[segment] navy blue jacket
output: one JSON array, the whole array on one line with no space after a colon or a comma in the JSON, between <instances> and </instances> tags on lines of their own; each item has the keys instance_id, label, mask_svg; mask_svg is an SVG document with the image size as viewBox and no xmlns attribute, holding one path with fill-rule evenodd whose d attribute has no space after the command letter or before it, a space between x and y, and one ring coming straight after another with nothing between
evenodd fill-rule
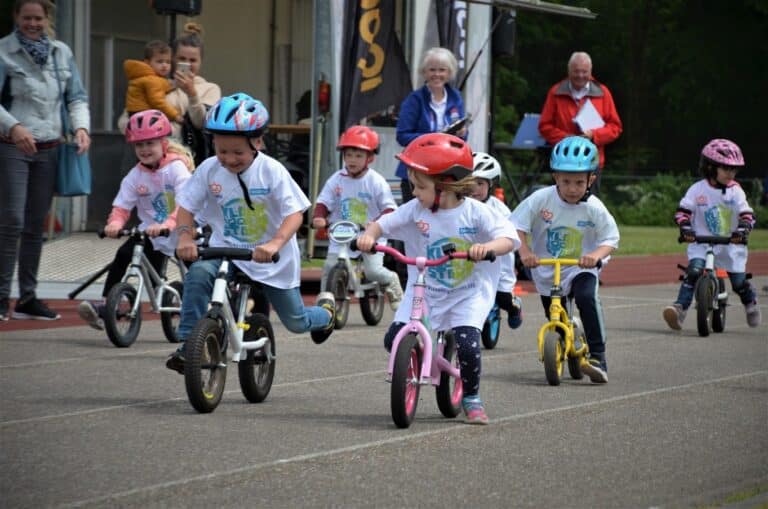
<instances>
[{"instance_id":1,"label":"navy blue jacket","mask_svg":"<svg viewBox=\"0 0 768 509\"><path fill-rule=\"evenodd\" d=\"M408 95L401 105L396 130L396 139L401 146L405 147L414 139L423 134L436 132L436 115L430 106L431 94L428 87L425 85ZM447 99L445 114L445 126L464 117L465 113L463 101L458 90L446 84L445 88ZM396 176L402 179L407 179L407 168L401 161L396 171Z\"/></svg>"}]
</instances>

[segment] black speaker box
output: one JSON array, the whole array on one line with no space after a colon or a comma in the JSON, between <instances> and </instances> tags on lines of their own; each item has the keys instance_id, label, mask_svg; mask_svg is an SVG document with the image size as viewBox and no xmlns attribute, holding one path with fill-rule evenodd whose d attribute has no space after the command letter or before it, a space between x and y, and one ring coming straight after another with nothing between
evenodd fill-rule
<instances>
[{"instance_id":1,"label":"black speaker box","mask_svg":"<svg viewBox=\"0 0 768 509\"><path fill-rule=\"evenodd\" d=\"M507 10L500 10L497 14L500 18L492 37L492 52L494 56L513 56L516 36L516 15L515 11Z\"/></svg>"},{"instance_id":2,"label":"black speaker box","mask_svg":"<svg viewBox=\"0 0 768 509\"><path fill-rule=\"evenodd\" d=\"M188 16L195 16L200 15L202 8L202 0L153 0L153 6L157 13L162 15L171 14L182 14Z\"/></svg>"}]
</instances>

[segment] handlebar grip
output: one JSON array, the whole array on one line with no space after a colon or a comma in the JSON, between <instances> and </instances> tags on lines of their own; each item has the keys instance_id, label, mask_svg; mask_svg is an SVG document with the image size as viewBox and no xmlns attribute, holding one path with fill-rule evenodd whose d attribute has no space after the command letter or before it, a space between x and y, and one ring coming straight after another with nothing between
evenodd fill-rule
<instances>
[{"instance_id":1,"label":"handlebar grip","mask_svg":"<svg viewBox=\"0 0 768 509\"><path fill-rule=\"evenodd\" d=\"M276 253L271 257L273 263L277 263L280 259L280 254L278 253L280 252Z\"/></svg>"},{"instance_id":2,"label":"handlebar grip","mask_svg":"<svg viewBox=\"0 0 768 509\"><path fill-rule=\"evenodd\" d=\"M483 259L488 261L490 262L494 262L496 259L496 255L494 251L493 250L489 250Z\"/></svg>"},{"instance_id":3,"label":"handlebar grip","mask_svg":"<svg viewBox=\"0 0 768 509\"><path fill-rule=\"evenodd\" d=\"M350 249L354 251L362 251L358 248L357 243L357 239L353 239L350 244ZM374 244L369 251L366 252L374 254L377 252L376 249L376 244Z\"/></svg>"},{"instance_id":4,"label":"handlebar grip","mask_svg":"<svg viewBox=\"0 0 768 509\"><path fill-rule=\"evenodd\" d=\"M602 268L603 263L602 259L598 259L596 264L596 268L598 269Z\"/></svg>"}]
</instances>

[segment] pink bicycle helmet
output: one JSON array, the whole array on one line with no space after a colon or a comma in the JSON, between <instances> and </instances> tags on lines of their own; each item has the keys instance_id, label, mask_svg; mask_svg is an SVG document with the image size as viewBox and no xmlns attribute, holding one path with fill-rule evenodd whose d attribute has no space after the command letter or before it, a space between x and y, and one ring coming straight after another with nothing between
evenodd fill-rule
<instances>
[{"instance_id":1,"label":"pink bicycle helmet","mask_svg":"<svg viewBox=\"0 0 768 509\"><path fill-rule=\"evenodd\" d=\"M130 118L125 130L126 139L128 143L135 143L154 139L163 138L171 134L171 124L165 114L158 110L151 109L135 113Z\"/></svg>"},{"instance_id":2,"label":"pink bicycle helmet","mask_svg":"<svg viewBox=\"0 0 768 509\"><path fill-rule=\"evenodd\" d=\"M740 147L732 141L725 139L713 139L704 146L701 153L700 168L705 177L713 179L716 175L716 166L722 166L736 168L742 168L745 164L744 159Z\"/></svg>"}]
</instances>

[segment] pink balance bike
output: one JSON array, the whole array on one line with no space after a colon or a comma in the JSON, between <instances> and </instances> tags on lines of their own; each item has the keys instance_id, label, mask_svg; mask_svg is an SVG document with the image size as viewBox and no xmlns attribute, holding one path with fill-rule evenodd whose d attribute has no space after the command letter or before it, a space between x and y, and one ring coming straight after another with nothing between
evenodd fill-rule
<instances>
[{"instance_id":1,"label":"pink balance bike","mask_svg":"<svg viewBox=\"0 0 768 509\"><path fill-rule=\"evenodd\" d=\"M391 383L391 412L394 423L400 428L408 428L415 417L421 385L431 385L436 386L436 397L439 410L445 417L454 418L460 413L463 391L455 339L452 331L439 331L433 337L429 319L429 310L425 296L425 274L428 267L441 265L453 259L468 259L468 252L456 252L454 244L447 244L442 247L444 256L431 260L424 256L413 258L407 257L389 246L375 245L370 252L383 252L394 257L397 262L417 266L418 275L413 287L413 297L410 320L399 330L394 339L389 358L386 381ZM495 253L489 252L485 259L495 261ZM351 249L357 249L355 241Z\"/></svg>"}]
</instances>

